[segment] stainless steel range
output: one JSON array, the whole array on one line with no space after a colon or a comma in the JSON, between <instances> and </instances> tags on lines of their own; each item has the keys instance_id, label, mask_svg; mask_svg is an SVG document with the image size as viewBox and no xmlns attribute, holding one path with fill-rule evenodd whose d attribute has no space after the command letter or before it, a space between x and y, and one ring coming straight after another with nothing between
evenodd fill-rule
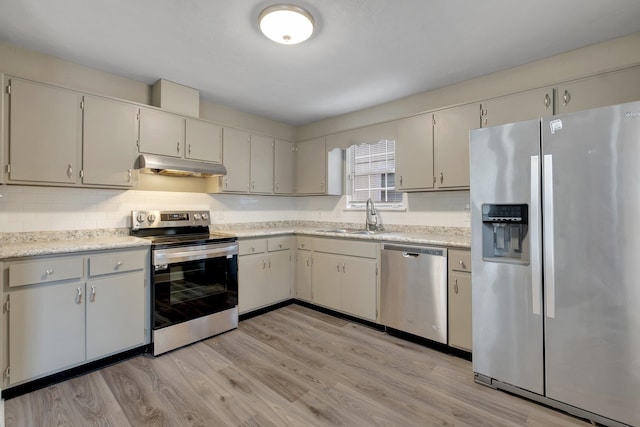
<instances>
[{"instance_id":1,"label":"stainless steel range","mask_svg":"<svg viewBox=\"0 0 640 427\"><path fill-rule=\"evenodd\" d=\"M153 354L157 355L238 327L238 294L237 263L238 245L235 237L217 235L209 233L210 215L209 211L133 211L131 235L151 239L151 314Z\"/></svg>"}]
</instances>

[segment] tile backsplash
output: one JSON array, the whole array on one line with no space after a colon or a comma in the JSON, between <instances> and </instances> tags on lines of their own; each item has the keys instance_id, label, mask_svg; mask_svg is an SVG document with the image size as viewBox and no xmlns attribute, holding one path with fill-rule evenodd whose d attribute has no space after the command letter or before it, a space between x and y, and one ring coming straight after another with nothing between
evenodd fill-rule
<instances>
[{"instance_id":1,"label":"tile backsplash","mask_svg":"<svg viewBox=\"0 0 640 427\"><path fill-rule=\"evenodd\" d=\"M63 230L129 228L131 224L130 215L132 210L160 209L165 210L211 210L212 222L218 224L275 221L313 221L358 223L364 220L364 211L345 211L346 197L328 196L300 197L262 196L128 190L119 190L2 185L0 189L0 232L21 232ZM451 227L469 227L469 191L456 192L405 194L407 211L381 211L379 214L383 224L444 226Z\"/></svg>"}]
</instances>

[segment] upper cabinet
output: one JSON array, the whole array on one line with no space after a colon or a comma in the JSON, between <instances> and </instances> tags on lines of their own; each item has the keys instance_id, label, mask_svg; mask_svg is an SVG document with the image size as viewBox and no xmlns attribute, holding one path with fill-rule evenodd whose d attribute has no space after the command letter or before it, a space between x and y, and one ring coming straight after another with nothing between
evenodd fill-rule
<instances>
[{"instance_id":1,"label":"upper cabinet","mask_svg":"<svg viewBox=\"0 0 640 427\"><path fill-rule=\"evenodd\" d=\"M133 186L132 171L135 159L135 148L138 135L137 106L100 97L85 95L72 91L11 77L8 82L6 122L8 129L6 146L8 150L7 181L11 183L68 185L85 185L128 188Z\"/></svg>"},{"instance_id":2,"label":"upper cabinet","mask_svg":"<svg viewBox=\"0 0 640 427\"><path fill-rule=\"evenodd\" d=\"M274 146L274 194L295 194L295 143L288 141L279 139L275 139Z\"/></svg>"},{"instance_id":3,"label":"upper cabinet","mask_svg":"<svg viewBox=\"0 0 640 427\"><path fill-rule=\"evenodd\" d=\"M201 120L190 118L186 118L185 129L185 134L186 148L185 157L189 159L218 163L222 163L222 127L213 123Z\"/></svg>"},{"instance_id":4,"label":"upper cabinet","mask_svg":"<svg viewBox=\"0 0 640 427\"><path fill-rule=\"evenodd\" d=\"M135 150L138 133L138 123L137 118L138 108L134 105L92 96L84 96L83 121L84 125L83 134L83 168L82 183L87 184L133 187L132 173L133 161L136 154Z\"/></svg>"},{"instance_id":5,"label":"upper cabinet","mask_svg":"<svg viewBox=\"0 0 640 427\"><path fill-rule=\"evenodd\" d=\"M255 193L269 194L273 193L274 181L274 138L266 136L252 134L250 140L250 179L251 183L250 192Z\"/></svg>"},{"instance_id":6,"label":"upper cabinet","mask_svg":"<svg viewBox=\"0 0 640 427\"><path fill-rule=\"evenodd\" d=\"M557 114L566 113L587 109L635 101L640 100L640 66L630 68L574 81L559 85L557 90L558 102Z\"/></svg>"},{"instance_id":7,"label":"upper cabinet","mask_svg":"<svg viewBox=\"0 0 640 427\"><path fill-rule=\"evenodd\" d=\"M8 182L14 181L65 184L74 184L78 182L78 172L80 168L80 148L82 133L82 112L81 108L82 96L75 92L15 78L9 78L6 92L6 119L8 135L8 164L5 170L8 174Z\"/></svg>"},{"instance_id":8,"label":"upper cabinet","mask_svg":"<svg viewBox=\"0 0 640 427\"><path fill-rule=\"evenodd\" d=\"M185 118L177 115L153 109L141 108L140 111L139 151L143 153L155 154L176 157L184 157L185 137Z\"/></svg>"},{"instance_id":9,"label":"upper cabinet","mask_svg":"<svg viewBox=\"0 0 640 427\"><path fill-rule=\"evenodd\" d=\"M342 195L342 179L343 173L342 162L342 150L338 149L327 152L325 140L325 137L322 137L296 143L296 194L301 195Z\"/></svg>"},{"instance_id":10,"label":"upper cabinet","mask_svg":"<svg viewBox=\"0 0 640 427\"><path fill-rule=\"evenodd\" d=\"M220 177L221 187L221 191L228 192L248 192L250 188L250 145L251 141L249 132L232 128L224 128L223 133L223 163L227 169L227 175Z\"/></svg>"},{"instance_id":11,"label":"upper cabinet","mask_svg":"<svg viewBox=\"0 0 640 427\"><path fill-rule=\"evenodd\" d=\"M553 100L554 96L553 88L543 88L535 90L518 93L488 100L481 103L482 127L486 127L551 116L554 110Z\"/></svg>"},{"instance_id":12,"label":"upper cabinet","mask_svg":"<svg viewBox=\"0 0 640 427\"><path fill-rule=\"evenodd\" d=\"M474 103L438 111L434 113L434 156L435 188L442 189L463 189L469 187L469 131L480 127L480 103Z\"/></svg>"},{"instance_id":13,"label":"upper cabinet","mask_svg":"<svg viewBox=\"0 0 640 427\"><path fill-rule=\"evenodd\" d=\"M433 114L424 114L403 119L397 121L395 152L396 170L396 188L400 191L414 191L432 189L434 184L433 161Z\"/></svg>"}]
</instances>

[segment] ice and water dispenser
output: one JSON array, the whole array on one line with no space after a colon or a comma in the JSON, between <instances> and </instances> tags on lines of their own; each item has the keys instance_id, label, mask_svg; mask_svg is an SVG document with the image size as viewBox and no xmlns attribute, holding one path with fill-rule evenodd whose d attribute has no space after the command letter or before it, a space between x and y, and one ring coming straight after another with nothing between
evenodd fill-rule
<instances>
[{"instance_id":1,"label":"ice and water dispenser","mask_svg":"<svg viewBox=\"0 0 640 427\"><path fill-rule=\"evenodd\" d=\"M493 262L501 262L523 264L529 264L528 208L528 204L482 204L483 260Z\"/></svg>"}]
</instances>

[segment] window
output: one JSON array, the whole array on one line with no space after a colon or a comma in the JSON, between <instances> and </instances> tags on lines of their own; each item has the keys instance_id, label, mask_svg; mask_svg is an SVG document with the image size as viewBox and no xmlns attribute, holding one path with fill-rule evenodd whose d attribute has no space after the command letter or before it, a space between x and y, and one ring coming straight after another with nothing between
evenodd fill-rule
<instances>
[{"instance_id":1,"label":"window","mask_svg":"<svg viewBox=\"0 0 640 427\"><path fill-rule=\"evenodd\" d=\"M376 143L351 146L347 150L347 171L348 187L347 208L364 208L369 196L376 203L376 207L403 208L403 195L395 190L395 140L383 140Z\"/></svg>"}]
</instances>

